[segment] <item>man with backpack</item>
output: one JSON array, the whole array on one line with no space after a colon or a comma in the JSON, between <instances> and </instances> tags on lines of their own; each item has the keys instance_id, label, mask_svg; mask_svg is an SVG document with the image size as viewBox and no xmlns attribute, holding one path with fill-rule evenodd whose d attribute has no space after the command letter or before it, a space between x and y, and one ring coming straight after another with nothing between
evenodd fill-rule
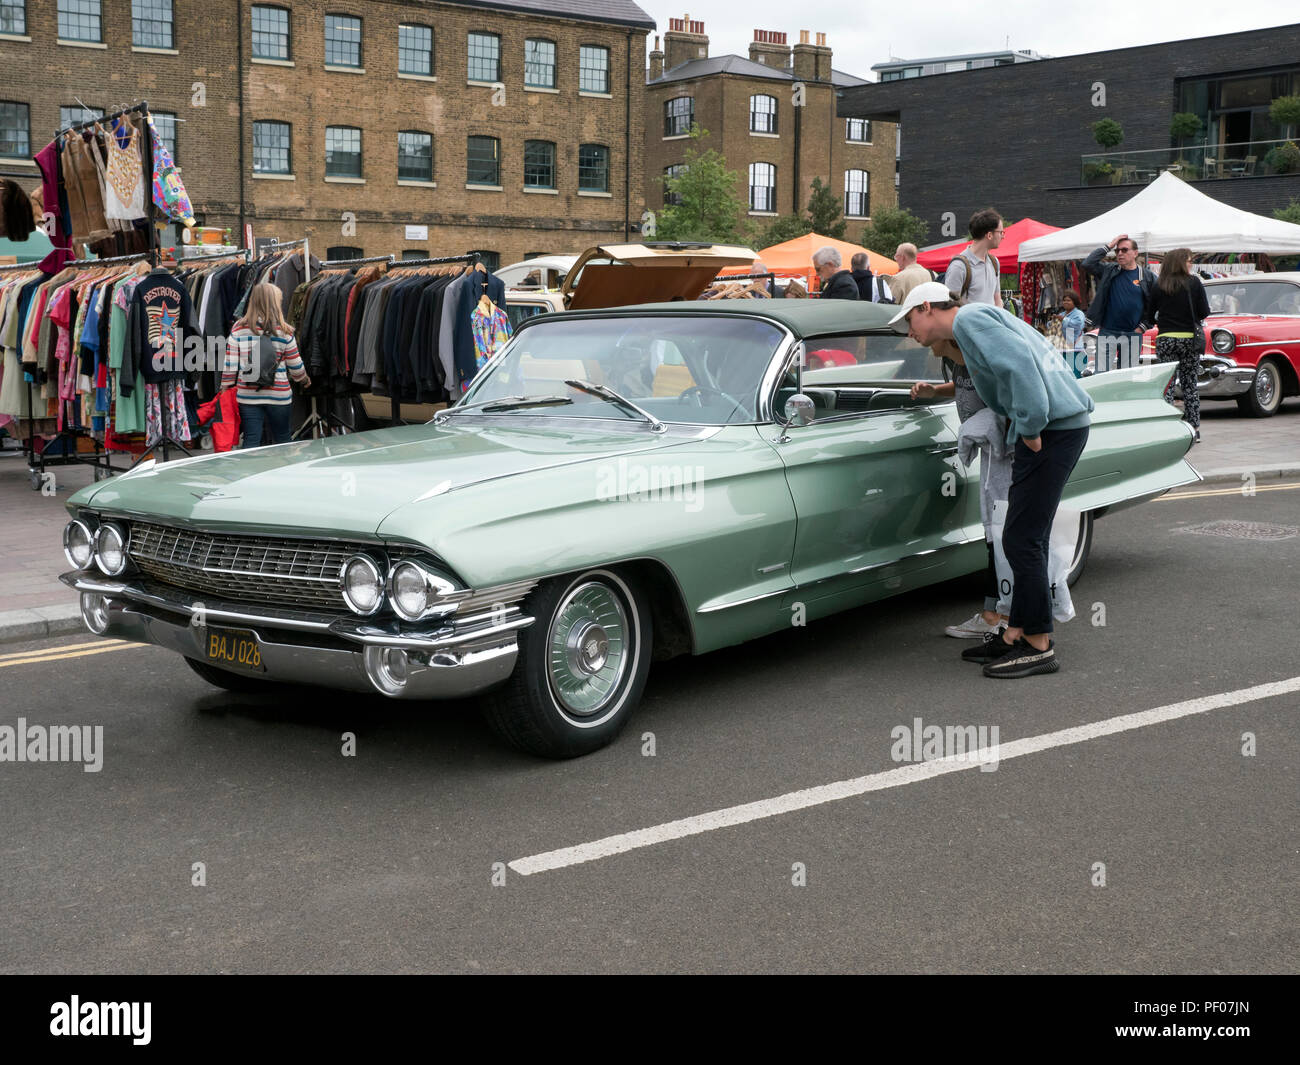
<instances>
[{"instance_id":1,"label":"man with backpack","mask_svg":"<svg viewBox=\"0 0 1300 1065\"><path fill-rule=\"evenodd\" d=\"M981 303L1001 307L1000 282L1000 264L991 251L999 246L1005 231L1002 216L992 207L975 212L970 219L969 228L973 241L949 265L943 279L946 288L968 303Z\"/></svg>"}]
</instances>

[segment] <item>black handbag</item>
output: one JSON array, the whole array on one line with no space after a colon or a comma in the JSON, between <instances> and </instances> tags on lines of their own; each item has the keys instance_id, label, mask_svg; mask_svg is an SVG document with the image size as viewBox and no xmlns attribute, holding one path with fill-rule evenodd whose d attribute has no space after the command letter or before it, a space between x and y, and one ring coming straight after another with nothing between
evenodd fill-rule
<instances>
[{"instance_id":1,"label":"black handbag","mask_svg":"<svg viewBox=\"0 0 1300 1065\"><path fill-rule=\"evenodd\" d=\"M1201 319L1197 318L1195 306L1192 299L1193 275L1189 275L1189 279L1186 288L1186 292L1191 312L1191 319L1193 327L1193 335L1197 353L1204 354L1206 349L1206 338Z\"/></svg>"}]
</instances>

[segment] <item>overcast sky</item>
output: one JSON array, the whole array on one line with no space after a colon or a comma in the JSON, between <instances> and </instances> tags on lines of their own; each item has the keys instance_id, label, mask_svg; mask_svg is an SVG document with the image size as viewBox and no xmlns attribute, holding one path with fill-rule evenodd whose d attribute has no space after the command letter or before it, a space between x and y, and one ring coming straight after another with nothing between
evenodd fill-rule
<instances>
[{"instance_id":1,"label":"overcast sky","mask_svg":"<svg viewBox=\"0 0 1300 1065\"><path fill-rule=\"evenodd\" d=\"M641 7L658 23L658 33L666 33L670 16L703 21L710 41L710 55L746 54L755 29L785 31L791 44L797 42L799 29L826 33L836 69L874 80L870 67L893 56L907 59L988 51L1009 47L1060 56L1278 26L1300 21L1300 5L1294 0L1099 0L1055 3L1042 0L970 0L964 3L909 3L905 0L855 0L809 3L805 14L801 4L783 0L681 0L670 7L661 1L637 0Z\"/></svg>"}]
</instances>

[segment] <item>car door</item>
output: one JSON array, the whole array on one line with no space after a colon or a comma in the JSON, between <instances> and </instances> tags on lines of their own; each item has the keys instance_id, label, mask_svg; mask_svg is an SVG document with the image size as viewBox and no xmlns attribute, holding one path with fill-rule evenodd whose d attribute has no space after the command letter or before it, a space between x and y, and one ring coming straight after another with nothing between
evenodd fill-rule
<instances>
[{"instance_id":1,"label":"car door","mask_svg":"<svg viewBox=\"0 0 1300 1065\"><path fill-rule=\"evenodd\" d=\"M911 380L844 381L842 373L835 386L819 388L818 417L810 425L773 428L772 444L782 458L798 521L790 571L797 588L792 598L802 599L819 614L980 567L984 558L979 514L977 466L968 472L956 459L956 413L951 400L918 405L907 398ZM879 364L871 345L862 338L839 338L820 347L854 352L870 374Z\"/></svg>"}]
</instances>

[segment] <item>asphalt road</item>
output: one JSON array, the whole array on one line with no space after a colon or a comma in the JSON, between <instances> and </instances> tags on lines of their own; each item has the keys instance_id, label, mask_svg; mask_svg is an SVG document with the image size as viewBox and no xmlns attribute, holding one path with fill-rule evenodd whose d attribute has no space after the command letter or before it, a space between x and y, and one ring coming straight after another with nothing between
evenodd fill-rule
<instances>
[{"instance_id":1,"label":"asphalt road","mask_svg":"<svg viewBox=\"0 0 1300 1065\"><path fill-rule=\"evenodd\" d=\"M613 747L571 763L544 763L499 747L469 703L416 705L293 689L280 698L235 696L208 687L167 651L136 647L103 651L88 635L5 649L0 658L0 723L103 725L103 770L87 774L79 765L0 762L0 904L5 915L0 972L758 971L1224 973L1297 971L1300 830L1297 826L1300 697L1295 690L1004 759L993 773L967 769L526 876L497 864L825 784L898 769L890 730L913 723L999 726L1000 744L1202 697L1300 677L1295 615L1300 571L1300 484L1278 484L1247 498L1232 489L1187 493L1102 519L1091 563L1074 594L1080 617L1059 631L1060 674L1014 682L989 681L956 657L965 644L935 634L973 609L979 581L954 582L727 651L656 666L641 711ZM1272 524L1284 540L1241 539L1178 530L1214 520ZM342 756L342 733L356 733L356 756ZM654 733L655 756L643 755L643 733ZM195 862L204 863L206 886L193 885ZM1255 755L1243 756L1243 734L1254 734Z\"/></svg>"}]
</instances>

